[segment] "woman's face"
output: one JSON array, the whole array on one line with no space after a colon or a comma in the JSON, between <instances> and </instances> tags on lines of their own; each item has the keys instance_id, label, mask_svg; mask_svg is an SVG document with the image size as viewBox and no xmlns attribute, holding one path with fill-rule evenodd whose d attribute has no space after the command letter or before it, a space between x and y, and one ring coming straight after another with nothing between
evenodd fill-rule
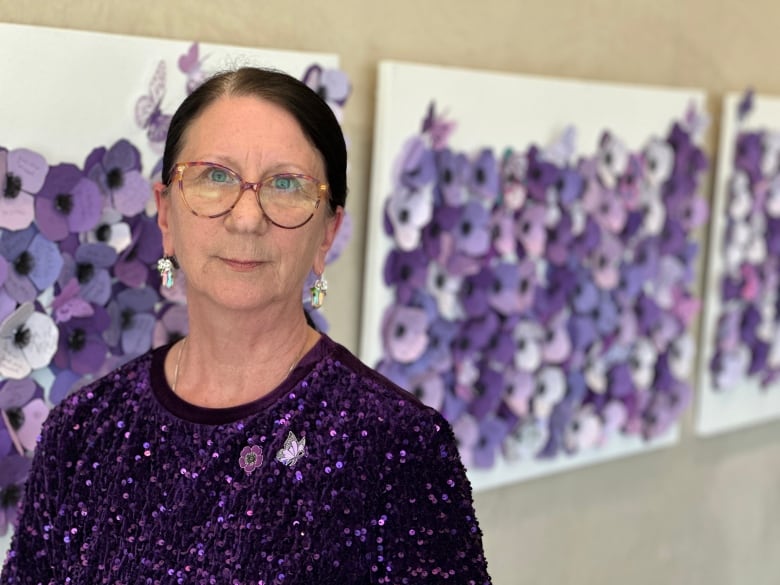
<instances>
[{"instance_id":1,"label":"woman's face","mask_svg":"<svg viewBox=\"0 0 780 585\"><path fill-rule=\"evenodd\" d=\"M167 194L163 194L164 186L159 183L155 189L158 211L158 222L162 232L165 253L176 257L186 276L188 302L211 302L226 308L244 310L273 307L284 310L300 307L303 282L312 268L319 274L325 269L325 254L331 246L343 214L341 207L335 215L328 214L328 202L323 198L311 221L296 229L284 229L270 223L258 204L255 194L248 188L229 214L213 219L195 216L188 210L174 180ZM280 173L297 173L311 176L325 183L326 175L322 157L306 138L294 117L281 107L254 97L221 97L191 123L184 136L184 145L177 162L205 161L219 163L237 172L245 181L256 182Z\"/></svg>"}]
</instances>

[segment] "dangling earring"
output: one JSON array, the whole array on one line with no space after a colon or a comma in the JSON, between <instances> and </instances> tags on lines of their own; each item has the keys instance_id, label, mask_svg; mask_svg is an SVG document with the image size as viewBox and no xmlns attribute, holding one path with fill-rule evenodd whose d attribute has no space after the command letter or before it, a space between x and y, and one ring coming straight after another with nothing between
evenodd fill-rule
<instances>
[{"instance_id":1,"label":"dangling earring","mask_svg":"<svg viewBox=\"0 0 780 585\"><path fill-rule=\"evenodd\" d=\"M324 304L324 300L327 292L328 284L323 274L319 276L310 290L311 294L311 307L318 310Z\"/></svg>"},{"instance_id":2,"label":"dangling earring","mask_svg":"<svg viewBox=\"0 0 780 585\"><path fill-rule=\"evenodd\" d=\"M162 279L163 286L169 289L173 287L174 281L174 271L178 266L174 256L165 255L157 261L157 269Z\"/></svg>"}]
</instances>

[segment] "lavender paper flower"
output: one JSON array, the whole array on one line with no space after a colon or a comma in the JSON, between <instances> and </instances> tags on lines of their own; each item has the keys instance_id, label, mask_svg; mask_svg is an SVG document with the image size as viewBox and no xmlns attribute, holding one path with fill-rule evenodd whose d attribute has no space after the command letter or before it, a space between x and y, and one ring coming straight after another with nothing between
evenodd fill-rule
<instances>
[{"instance_id":1,"label":"lavender paper flower","mask_svg":"<svg viewBox=\"0 0 780 585\"><path fill-rule=\"evenodd\" d=\"M79 233L93 229L100 218L103 205L103 198L97 185L85 176L83 172L72 164L60 164L50 169L45 181L35 201L35 210L36 222L42 234L52 241L60 241L72 233Z\"/></svg>"},{"instance_id":2,"label":"lavender paper flower","mask_svg":"<svg viewBox=\"0 0 780 585\"><path fill-rule=\"evenodd\" d=\"M27 149L17 149L10 152L0 147L0 228L12 230L19 230L27 228L33 220L34 214L34 196L41 189L49 169L48 165L43 157L39 154Z\"/></svg>"},{"instance_id":3,"label":"lavender paper flower","mask_svg":"<svg viewBox=\"0 0 780 585\"><path fill-rule=\"evenodd\" d=\"M100 148L93 150L87 158L84 165L86 174L98 185L113 207L122 214L129 217L136 215L143 211L151 195L151 185L141 172L140 153L128 140L120 139L110 149Z\"/></svg>"}]
</instances>

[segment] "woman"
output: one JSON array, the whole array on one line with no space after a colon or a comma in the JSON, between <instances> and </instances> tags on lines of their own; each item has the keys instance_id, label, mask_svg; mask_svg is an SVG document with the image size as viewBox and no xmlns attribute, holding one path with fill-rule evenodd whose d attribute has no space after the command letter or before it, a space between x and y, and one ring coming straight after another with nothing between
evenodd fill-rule
<instances>
[{"instance_id":1,"label":"woman","mask_svg":"<svg viewBox=\"0 0 780 585\"><path fill-rule=\"evenodd\" d=\"M246 68L213 77L187 98L172 119L163 160L165 183L155 190L165 255L159 267L169 286L176 265L186 274L190 334L174 345L153 350L66 399L48 418L36 455L2 583L374 583L489 583L470 491L449 425L436 413L357 360L349 351L307 326L299 293L311 269L321 277L327 252L342 220L346 194L346 150L340 127L326 103L302 83L282 73ZM312 291L317 305L325 288L321 278Z\"/></svg>"}]
</instances>

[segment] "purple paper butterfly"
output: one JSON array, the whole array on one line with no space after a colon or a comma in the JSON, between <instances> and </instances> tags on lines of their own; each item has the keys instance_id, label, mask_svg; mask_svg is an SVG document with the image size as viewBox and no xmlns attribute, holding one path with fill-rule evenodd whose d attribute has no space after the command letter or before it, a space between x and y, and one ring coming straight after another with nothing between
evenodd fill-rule
<instances>
[{"instance_id":1,"label":"purple paper butterfly","mask_svg":"<svg viewBox=\"0 0 780 585\"><path fill-rule=\"evenodd\" d=\"M146 129L149 140L153 142L161 142L165 140L170 122L172 116L162 113L160 106L165 93L166 85L166 64L161 59L149 84L149 93L140 97L136 102L135 111L136 122L142 129Z\"/></svg>"},{"instance_id":2,"label":"purple paper butterfly","mask_svg":"<svg viewBox=\"0 0 780 585\"><path fill-rule=\"evenodd\" d=\"M289 467L293 467L306 453L305 448L306 440L304 436L299 440L294 433L290 431L285 441L283 448L278 451L276 455L276 460Z\"/></svg>"},{"instance_id":3,"label":"purple paper butterfly","mask_svg":"<svg viewBox=\"0 0 780 585\"><path fill-rule=\"evenodd\" d=\"M206 78L206 74L202 69L202 64L204 59L201 59L199 53L199 44L195 41L189 48L187 52L181 55L178 60L178 64L179 70L187 76L187 82L186 89L188 94L192 93L196 88L204 82Z\"/></svg>"}]
</instances>

